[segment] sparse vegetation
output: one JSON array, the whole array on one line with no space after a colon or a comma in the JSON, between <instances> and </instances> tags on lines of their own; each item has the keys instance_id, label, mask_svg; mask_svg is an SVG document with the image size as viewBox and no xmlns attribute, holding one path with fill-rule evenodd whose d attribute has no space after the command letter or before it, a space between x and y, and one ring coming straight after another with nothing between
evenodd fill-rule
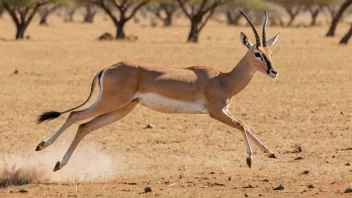
<instances>
[{"instance_id":1,"label":"sparse vegetation","mask_svg":"<svg viewBox=\"0 0 352 198\"><path fill-rule=\"evenodd\" d=\"M167 28L160 26L150 27L146 8L155 4L147 4L136 11L139 23L126 22L124 28L127 38L130 34L139 40L115 42L116 36L112 29L117 28L111 17L96 4L94 9L100 9L92 24L83 24L85 8L83 3L75 4L76 12L71 17L75 23L64 23L65 8L58 9L48 18L49 28L39 26L40 18L38 10L52 4L41 5L32 19L28 20L36 5L15 7L17 20L21 19L21 13L28 9L25 19L27 26L24 36L31 35L31 41L13 41L16 30L14 19L6 10L0 21L0 91L0 197L192 197L295 197L310 198L351 196L351 157L352 148L350 135L352 124L350 81L352 74L350 57L351 51L351 19L350 6L344 12L335 31L335 37L326 38L325 34L341 6L347 0L338 0L332 4L323 5L316 19L316 26L310 26L313 18L305 4L291 25L287 27L290 17L283 7L273 1L266 1L256 9L238 5L234 2L231 10L234 18L238 9L245 10L253 21L257 20L257 30L261 31L264 19L263 9L271 9L268 16L277 19L277 26L269 18L268 38L281 31L280 39L272 49L274 53L272 58L279 73L278 79L274 81L258 73L248 87L237 97L233 98L229 107L234 114L245 120L252 131L278 154L278 159L268 158L253 145L255 156L251 170L246 165L242 134L227 126L216 122L204 115L191 115L161 114L139 105L125 118L88 135L77 148L72 159L61 172L52 172L56 161L60 159L74 136L78 125L75 125L59 138L54 146L41 153L34 152L36 144L57 130L67 117L63 117L39 127L35 125L35 116L47 109L64 109L81 103L88 94L92 77L99 71L122 60L131 60L180 68L196 65L208 65L222 72L229 72L248 50L240 43L239 34L244 31L253 41L252 31L243 18L238 19L239 26L226 24L225 5L217 7L213 15L223 23L211 19L204 23L209 12L201 18L205 27L198 33L197 44L184 44L192 22L184 14L177 2L179 17ZM119 22L119 10L108 0L106 5ZM133 1L124 17L129 17L139 1ZM8 157L13 155L21 159L22 164ZM342 37L347 41L344 45L338 45ZM16 162L16 166L7 166L7 162ZM93 148L98 148L100 152L94 152ZM280 19L284 26L280 27ZM103 173L95 173L102 169Z\"/></svg>"},{"instance_id":2,"label":"sparse vegetation","mask_svg":"<svg viewBox=\"0 0 352 198\"><path fill-rule=\"evenodd\" d=\"M50 15L60 7L58 4L51 3L40 7L38 10L38 12L40 16L40 20L39 25L48 25L47 19L49 15Z\"/></svg>"},{"instance_id":3,"label":"sparse vegetation","mask_svg":"<svg viewBox=\"0 0 352 198\"><path fill-rule=\"evenodd\" d=\"M34 16L37 12L38 8L54 0L50 0L44 1L38 0L0 0L0 3L2 6L8 13L11 17L16 27L16 37L15 35L16 40L20 39L24 39L25 35L24 35L27 28L32 21L32 20Z\"/></svg>"},{"instance_id":4,"label":"sparse vegetation","mask_svg":"<svg viewBox=\"0 0 352 198\"><path fill-rule=\"evenodd\" d=\"M120 0L122 1L116 0L92 0L90 1L94 3L105 11L105 12L110 18L114 24L116 28L116 39L125 39L126 35L124 29L126 23L134 17L138 10L150 2L152 0ZM113 8L117 10L119 14L118 16L113 12Z\"/></svg>"},{"instance_id":5,"label":"sparse vegetation","mask_svg":"<svg viewBox=\"0 0 352 198\"><path fill-rule=\"evenodd\" d=\"M190 29L189 34L186 42L190 42L197 43L198 41L199 34L205 26L208 21L212 16L213 15L216 8L225 3L230 2L226 0L210 0L212 1L205 0L198 0L194 1L190 0L177 0L182 10L185 15L190 21Z\"/></svg>"},{"instance_id":6,"label":"sparse vegetation","mask_svg":"<svg viewBox=\"0 0 352 198\"><path fill-rule=\"evenodd\" d=\"M166 27L171 26L173 22L174 15L178 8L179 8L176 1L168 0L157 0L153 2L147 8L147 10L151 12L155 17L163 22L163 26Z\"/></svg>"}]
</instances>

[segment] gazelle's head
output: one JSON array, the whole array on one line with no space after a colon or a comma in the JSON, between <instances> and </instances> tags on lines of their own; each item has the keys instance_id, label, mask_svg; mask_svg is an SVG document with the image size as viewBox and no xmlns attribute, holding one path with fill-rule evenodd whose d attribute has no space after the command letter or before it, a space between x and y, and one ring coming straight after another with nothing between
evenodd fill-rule
<instances>
[{"instance_id":1,"label":"gazelle's head","mask_svg":"<svg viewBox=\"0 0 352 198\"><path fill-rule=\"evenodd\" d=\"M273 67L272 56L272 51L268 48L273 45L274 45L277 40L279 36L279 33L271 39L267 40L266 35L266 27L268 19L268 15L265 11L265 21L263 27L263 42L262 44L258 33L254 25L243 12L239 12L245 17L249 24L252 28L255 35L256 40L256 44L252 44L249 40L247 36L242 32L241 32L240 36L242 44L246 46L248 49L248 54L245 56L249 56L251 65L251 67L257 71L264 73L273 78L277 78L278 74L277 70Z\"/></svg>"}]
</instances>

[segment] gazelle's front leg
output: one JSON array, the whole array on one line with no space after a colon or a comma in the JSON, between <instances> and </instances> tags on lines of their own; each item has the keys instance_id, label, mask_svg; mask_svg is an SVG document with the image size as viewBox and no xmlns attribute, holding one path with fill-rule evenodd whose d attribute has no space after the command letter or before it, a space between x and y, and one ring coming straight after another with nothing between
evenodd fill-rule
<instances>
[{"instance_id":1,"label":"gazelle's front leg","mask_svg":"<svg viewBox=\"0 0 352 198\"><path fill-rule=\"evenodd\" d=\"M209 108L208 106L209 115L210 117L219 121L232 127L240 130L243 134L246 146L247 152L249 156L248 156L246 161L249 168L251 167L252 161L252 151L248 138L245 125L237 120L232 118L228 115L227 114L224 107L218 106L220 107L215 107Z\"/></svg>"},{"instance_id":2,"label":"gazelle's front leg","mask_svg":"<svg viewBox=\"0 0 352 198\"><path fill-rule=\"evenodd\" d=\"M273 152L264 145L255 135L251 133L250 129L246 125L244 122L237 118L227 109L224 109L225 113L231 117L232 119L237 120L242 123L245 127L247 132L247 134L252 141L254 141L254 142L261 150L267 154L269 158L277 158L274 152Z\"/></svg>"}]
</instances>

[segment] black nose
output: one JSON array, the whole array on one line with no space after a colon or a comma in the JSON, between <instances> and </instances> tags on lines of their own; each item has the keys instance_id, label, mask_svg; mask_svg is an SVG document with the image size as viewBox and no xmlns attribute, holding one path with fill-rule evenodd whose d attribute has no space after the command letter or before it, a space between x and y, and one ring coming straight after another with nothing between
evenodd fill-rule
<instances>
[{"instance_id":1,"label":"black nose","mask_svg":"<svg viewBox=\"0 0 352 198\"><path fill-rule=\"evenodd\" d=\"M277 75L278 72L274 70L271 70L272 74Z\"/></svg>"}]
</instances>

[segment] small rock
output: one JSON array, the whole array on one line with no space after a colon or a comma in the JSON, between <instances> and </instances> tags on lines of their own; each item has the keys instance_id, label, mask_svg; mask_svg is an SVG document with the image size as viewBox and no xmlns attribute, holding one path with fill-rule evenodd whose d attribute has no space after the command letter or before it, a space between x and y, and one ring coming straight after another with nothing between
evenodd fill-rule
<instances>
[{"instance_id":1,"label":"small rock","mask_svg":"<svg viewBox=\"0 0 352 198\"><path fill-rule=\"evenodd\" d=\"M143 129L150 129L154 128L154 125L153 124L149 124Z\"/></svg>"},{"instance_id":2,"label":"small rock","mask_svg":"<svg viewBox=\"0 0 352 198\"><path fill-rule=\"evenodd\" d=\"M214 182L216 183L213 183L214 186L225 186L225 184Z\"/></svg>"},{"instance_id":3,"label":"small rock","mask_svg":"<svg viewBox=\"0 0 352 198\"><path fill-rule=\"evenodd\" d=\"M152 192L152 188L147 186L146 188L145 186L144 192L147 193Z\"/></svg>"},{"instance_id":4,"label":"small rock","mask_svg":"<svg viewBox=\"0 0 352 198\"><path fill-rule=\"evenodd\" d=\"M310 171L306 170L304 170L302 174L309 174Z\"/></svg>"},{"instance_id":5,"label":"small rock","mask_svg":"<svg viewBox=\"0 0 352 198\"><path fill-rule=\"evenodd\" d=\"M13 193L12 189L10 192L11 193Z\"/></svg>"},{"instance_id":6,"label":"small rock","mask_svg":"<svg viewBox=\"0 0 352 198\"><path fill-rule=\"evenodd\" d=\"M302 152L303 149L302 148L301 144L295 144L296 153L297 152L299 153Z\"/></svg>"},{"instance_id":7,"label":"small rock","mask_svg":"<svg viewBox=\"0 0 352 198\"><path fill-rule=\"evenodd\" d=\"M22 193L28 193L28 191L24 189L20 189L19 192Z\"/></svg>"},{"instance_id":8,"label":"small rock","mask_svg":"<svg viewBox=\"0 0 352 198\"><path fill-rule=\"evenodd\" d=\"M100 36L99 37L98 39L101 40L113 40L113 37L110 33L106 32Z\"/></svg>"},{"instance_id":9,"label":"small rock","mask_svg":"<svg viewBox=\"0 0 352 198\"><path fill-rule=\"evenodd\" d=\"M208 174L215 174L215 172L211 172Z\"/></svg>"},{"instance_id":10,"label":"small rock","mask_svg":"<svg viewBox=\"0 0 352 198\"><path fill-rule=\"evenodd\" d=\"M249 185L244 187L245 188L254 188L250 183Z\"/></svg>"},{"instance_id":11,"label":"small rock","mask_svg":"<svg viewBox=\"0 0 352 198\"><path fill-rule=\"evenodd\" d=\"M260 194L259 194L260 197L264 195Z\"/></svg>"},{"instance_id":12,"label":"small rock","mask_svg":"<svg viewBox=\"0 0 352 198\"><path fill-rule=\"evenodd\" d=\"M350 166L350 162L348 162L344 165L346 166Z\"/></svg>"},{"instance_id":13,"label":"small rock","mask_svg":"<svg viewBox=\"0 0 352 198\"><path fill-rule=\"evenodd\" d=\"M128 35L126 38L127 41L134 41L138 40L138 36L132 35Z\"/></svg>"},{"instance_id":14,"label":"small rock","mask_svg":"<svg viewBox=\"0 0 352 198\"><path fill-rule=\"evenodd\" d=\"M179 175L179 179L182 179L182 175Z\"/></svg>"},{"instance_id":15,"label":"small rock","mask_svg":"<svg viewBox=\"0 0 352 198\"><path fill-rule=\"evenodd\" d=\"M293 160L302 160L304 158L302 157L297 157Z\"/></svg>"},{"instance_id":16,"label":"small rock","mask_svg":"<svg viewBox=\"0 0 352 198\"><path fill-rule=\"evenodd\" d=\"M228 181L231 181L232 177L231 179L231 176L229 176Z\"/></svg>"},{"instance_id":17,"label":"small rock","mask_svg":"<svg viewBox=\"0 0 352 198\"><path fill-rule=\"evenodd\" d=\"M245 197L249 197L246 193L245 196Z\"/></svg>"},{"instance_id":18,"label":"small rock","mask_svg":"<svg viewBox=\"0 0 352 198\"><path fill-rule=\"evenodd\" d=\"M350 187L348 188L343 192L346 193L352 193L352 187Z\"/></svg>"},{"instance_id":19,"label":"small rock","mask_svg":"<svg viewBox=\"0 0 352 198\"><path fill-rule=\"evenodd\" d=\"M314 188L316 187L312 184L311 184L306 187L310 188Z\"/></svg>"},{"instance_id":20,"label":"small rock","mask_svg":"<svg viewBox=\"0 0 352 198\"><path fill-rule=\"evenodd\" d=\"M269 180L268 179L264 179L261 181L265 182L269 182Z\"/></svg>"},{"instance_id":21,"label":"small rock","mask_svg":"<svg viewBox=\"0 0 352 198\"><path fill-rule=\"evenodd\" d=\"M273 189L274 190L284 190L284 187L280 184L279 186Z\"/></svg>"},{"instance_id":22,"label":"small rock","mask_svg":"<svg viewBox=\"0 0 352 198\"><path fill-rule=\"evenodd\" d=\"M13 73L14 74L18 74L19 72L16 68Z\"/></svg>"}]
</instances>

